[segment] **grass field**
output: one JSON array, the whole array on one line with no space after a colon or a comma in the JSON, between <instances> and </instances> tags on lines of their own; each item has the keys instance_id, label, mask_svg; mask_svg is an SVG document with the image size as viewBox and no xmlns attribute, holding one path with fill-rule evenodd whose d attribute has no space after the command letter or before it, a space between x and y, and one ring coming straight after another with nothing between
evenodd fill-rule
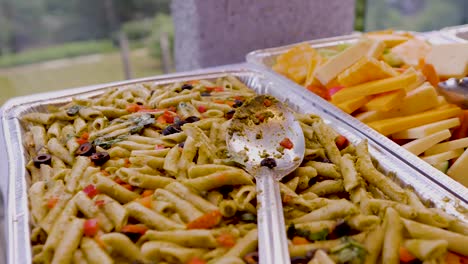
<instances>
[{"instance_id":1,"label":"grass field","mask_svg":"<svg viewBox=\"0 0 468 264\"><path fill-rule=\"evenodd\" d=\"M83 56L72 58L51 61L8 68L0 68L0 106L8 99L12 97L32 94L41 92L59 90L81 86L123 80L124 76L120 53L116 52L109 53ZM156 75L161 73L161 66L159 61L149 56L146 49L131 50L130 59L134 78Z\"/></svg>"}]
</instances>

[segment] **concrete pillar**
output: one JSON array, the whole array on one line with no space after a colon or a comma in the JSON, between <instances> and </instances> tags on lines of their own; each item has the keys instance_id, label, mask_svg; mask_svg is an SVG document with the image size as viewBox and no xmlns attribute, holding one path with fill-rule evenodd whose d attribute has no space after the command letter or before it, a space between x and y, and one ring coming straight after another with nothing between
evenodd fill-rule
<instances>
[{"instance_id":1,"label":"concrete pillar","mask_svg":"<svg viewBox=\"0 0 468 264\"><path fill-rule=\"evenodd\" d=\"M175 27L175 54L176 70L181 71L239 62L243 62L247 53L253 50L283 45L306 40L335 36L353 32L355 5L355 0L173 0L171 8Z\"/></svg>"}]
</instances>

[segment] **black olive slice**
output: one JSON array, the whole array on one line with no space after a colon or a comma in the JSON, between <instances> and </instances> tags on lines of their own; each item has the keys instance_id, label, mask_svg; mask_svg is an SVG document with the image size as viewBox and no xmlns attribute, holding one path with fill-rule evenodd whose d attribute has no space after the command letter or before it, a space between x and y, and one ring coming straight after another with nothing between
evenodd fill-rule
<instances>
[{"instance_id":1,"label":"black olive slice","mask_svg":"<svg viewBox=\"0 0 468 264\"><path fill-rule=\"evenodd\" d=\"M162 132L163 135L168 135L177 133L181 132L180 126L176 125L170 125L166 127Z\"/></svg>"},{"instance_id":2,"label":"black olive slice","mask_svg":"<svg viewBox=\"0 0 468 264\"><path fill-rule=\"evenodd\" d=\"M295 256L297 257L292 257L291 260L291 264L308 264L306 263L310 260L306 257L302 256Z\"/></svg>"},{"instance_id":3,"label":"black olive slice","mask_svg":"<svg viewBox=\"0 0 468 264\"><path fill-rule=\"evenodd\" d=\"M351 231L351 227L348 225L344 219L339 219L336 224L335 227L330 235L335 237L337 238L349 235Z\"/></svg>"},{"instance_id":4,"label":"black olive slice","mask_svg":"<svg viewBox=\"0 0 468 264\"><path fill-rule=\"evenodd\" d=\"M225 114L225 118L229 120L232 119L233 116L235 112L235 110L231 110L229 111Z\"/></svg>"},{"instance_id":5,"label":"black olive slice","mask_svg":"<svg viewBox=\"0 0 468 264\"><path fill-rule=\"evenodd\" d=\"M196 122L200 120L201 119L195 116L191 116L187 117L184 121L187 123L191 123Z\"/></svg>"},{"instance_id":6,"label":"black olive slice","mask_svg":"<svg viewBox=\"0 0 468 264\"><path fill-rule=\"evenodd\" d=\"M234 102L233 108L237 108L241 106L242 106L243 102L244 101L240 100L236 99Z\"/></svg>"},{"instance_id":7,"label":"black olive slice","mask_svg":"<svg viewBox=\"0 0 468 264\"><path fill-rule=\"evenodd\" d=\"M47 154L41 154L37 156L33 159L34 166L39 169L41 164L51 165L51 155Z\"/></svg>"},{"instance_id":8,"label":"black olive slice","mask_svg":"<svg viewBox=\"0 0 468 264\"><path fill-rule=\"evenodd\" d=\"M265 158L261 161L260 165L263 166L267 167L271 169L277 166L275 159L271 158Z\"/></svg>"},{"instance_id":9,"label":"black olive slice","mask_svg":"<svg viewBox=\"0 0 468 264\"><path fill-rule=\"evenodd\" d=\"M183 90L192 90L193 88L194 87L190 84L183 84L181 88Z\"/></svg>"},{"instance_id":10,"label":"black olive slice","mask_svg":"<svg viewBox=\"0 0 468 264\"><path fill-rule=\"evenodd\" d=\"M211 93L206 91L205 92L201 92L201 94L200 95L204 97L209 96L211 96Z\"/></svg>"},{"instance_id":11,"label":"black olive slice","mask_svg":"<svg viewBox=\"0 0 468 264\"><path fill-rule=\"evenodd\" d=\"M91 143L88 142L81 144L75 153L78 155L83 156L90 156L95 152L95 148Z\"/></svg>"},{"instance_id":12,"label":"black olive slice","mask_svg":"<svg viewBox=\"0 0 468 264\"><path fill-rule=\"evenodd\" d=\"M105 163L110 159L110 155L106 152L95 152L97 153L93 153L90 158L91 160L94 164L99 166L104 164Z\"/></svg>"}]
</instances>

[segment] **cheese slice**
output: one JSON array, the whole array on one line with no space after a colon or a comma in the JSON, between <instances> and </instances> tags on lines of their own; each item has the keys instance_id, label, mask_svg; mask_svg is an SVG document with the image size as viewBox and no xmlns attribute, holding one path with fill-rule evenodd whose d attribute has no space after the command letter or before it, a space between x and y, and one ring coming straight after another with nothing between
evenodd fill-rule
<instances>
[{"instance_id":1,"label":"cheese slice","mask_svg":"<svg viewBox=\"0 0 468 264\"><path fill-rule=\"evenodd\" d=\"M410 84L417 80L417 77L414 73L409 75L401 75L394 77L373 81L350 87L342 89L336 93L332 97L332 102L338 104L354 98L359 97L378 94L382 93L396 90L403 89Z\"/></svg>"},{"instance_id":2,"label":"cheese slice","mask_svg":"<svg viewBox=\"0 0 468 264\"><path fill-rule=\"evenodd\" d=\"M368 50L372 47L373 41L368 40L364 39L333 57L329 59L326 63L322 65L317 69L316 74L317 79L324 85L325 85L332 80L337 77L337 75L358 61L362 57L367 55Z\"/></svg>"},{"instance_id":3,"label":"cheese slice","mask_svg":"<svg viewBox=\"0 0 468 264\"><path fill-rule=\"evenodd\" d=\"M438 106L437 92L436 92L435 88L428 83L424 83L424 84L417 88L411 91L409 91L400 104L393 109L387 112L386 118L411 115L425 111L434 108Z\"/></svg>"},{"instance_id":4,"label":"cheese slice","mask_svg":"<svg viewBox=\"0 0 468 264\"><path fill-rule=\"evenodd\" d=\"M371 57L363 57L357 62L342 72L337 76L337 80L341 85L345 87L349 87L364 83L371 81L383 79L391 77L398 75L396 71L390 66L384 62Z\"/></svg>"},{"instance_id":5,"label":"cheese slice","mask_svg":"<svg viewBox=\"0 0 468 264\"><path fill-rule=\"evenodd\" d=\"M405 89L407 93L419 87L426 81L426 77L424 75L421 71L417 70L413 67L410 67L401 74L406 75L415 74L417 75L417 79L416 82L414 82L406 87L405 88Z\"/></svg>"},{"instance_id":6,"label":"cheese slice","mask_svg":"<svg viewBox=\"0 0 468 264\"><path fill-rule=\"evenodd\" d=\"M437 109L424 112L408 116L391 118L372 122L367 124L382 134L386 136L392 134L411 128L431 123L450 118L457 116L461 113L461 108L454 106L444 109Z\"/></svg>"},{"instance_id":7,"label":"cheese slice","mask_svg":"<svg viewBox=\"0 0 468 264\"><path fill-rule=\"evenodd\" d=\"M434 133L450 128L459 126L460 122L459 118L455 117L450 119L440 121L417 127L406 130L393 134L392 133L392 138L397 139L413 139L422 138Z\"/></svg>"},{"instance_id":8,"label":"cheese slice","mask_svg":"<svg viewBox=\"0 0 468 264\"><path fill-rule=\"evenodd\" d=\"M367 57L378 58L382 55L385 50L385 43L382 41L376 40L378 41L374 41L372 45L367 54Z\"/></svg>"},{"instance_id":9,"label":"cheese slice","mask_svg":"<svg viewBox=\"0 0 468 264\"><path fill-rule=\"evenodd\" d=\"M459 149L455 150L452 150L436 154L428 156L424 156L420 158L432 165L435 165L440 163L446 161L456 158L462 155L464 151L463 149Z\"/></svg>"},{"instance_id":10,"label":"cheese slice","mask_svg":"<svg viewBox=\"0 0 468 264\"><path fill-rule=\"evenodd\" d=\"M373 110L385 112L389 111L400 105L406 94L405 89L398 89L400 90L393 91L386 93L378 95L372 99L366 104L365 103L364 109L368 111Z\"/></svg>"},{"instance_id":11,"label":"cheese slice","mask_svg":"<svg viewBox=\"0 0 468 264\"><path fill-rule=\"evenodd\" d=\"M468 174L467 176L468 168L468 149L464 151L464 152L455 162L452 166L448 169L447 174L455 180L459 182L466 187L468 187Z\"/></svg>"},{"instance_id":12,"label":"cheese slice","mask_svg":"<svg viewBox=\"0 0 468 264\"><path fill-rule=\"evenodd\" d=\"M367 103L371 99L368 97L358 97L356 98L337 105L340 109L349 114L350 114L358 109Z\"/></svg>"},{"instance_id":13,"label":"cheese slice","mask_svg":"<svg viewBox=\"0 0 468 264\"><path fill-rule=\"evenodd\" d=\"M423 138L414 140L402 146L404 148L416 155L418 155L422 153L427 150L427 149L444 140L450 138L451 134L449 130L447 128L446 130L440 131Z\"/></svg>"},{"instance_id":14,"label":"cheese slice","mask_svg":"<svg viewBox=\"0 0 468 264\"><path fill-rule=\"evenodd\" d=\"M468 73L468 43L452 43L450 44L434 45L431 50L427 55L425 59L427 64L432 64L440 78L447 79L452 77L459 78L465 77Z\"/></svg>"},{"instance_id":15,"label":"cheese slice","mask_svg":"<svg viewBox=\"0 0 468 264\"><path fill-rule=\"evenodd\" d=\"M455 140L449 141L442 143L437 144L425 151L425 155L432 155L448 151L459 149L463 149L468 147L468 138L463 138Z\"/></svg>"},{"instance_id":16,"label":"cheese slice","mask_svg":"<svg viewBox=\"0 0 468 264\"><path fill-rule=\"evenodd\" d=\"M409 40L394 47L390 51L398 56L404 61L406 65L411 65L416 66L421 58L425 58L431 49L431 47L426 41L415 38Z\"/></svg>"},{"instance_id":17,"label":"cheese slice","mask_svg":"<svg viewBox=\"0 0 468 264\"><path fill-rule=\"evenodd\" d=\"M317 81L317 80L315 76L315 73L322 60L320 56L315 56L308 61L307 72L306 80L304 86L306 86L306 87L310 85L319 84L315 82Z\"/></svg>"}]
</instances>

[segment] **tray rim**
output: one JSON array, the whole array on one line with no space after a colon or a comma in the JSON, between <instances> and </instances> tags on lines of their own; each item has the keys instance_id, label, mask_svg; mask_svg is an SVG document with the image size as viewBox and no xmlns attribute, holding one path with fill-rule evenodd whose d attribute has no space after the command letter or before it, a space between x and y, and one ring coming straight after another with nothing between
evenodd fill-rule
<instances>
[{"instance_id":1,"label":"tray rim","mask_svg":"<svg viewBox=\"0 0 468 264\"><path fill-rule=\"evenodd\" d=\"M457 36L457 34L461 32L466 33L464 32L468 33L468 24L463 24L465 25L460 25L442 28L440 31L442 35L452 40L452 41L464 43L468 42L468 39L464 39Z\"/></svg>"}]
</instances>

